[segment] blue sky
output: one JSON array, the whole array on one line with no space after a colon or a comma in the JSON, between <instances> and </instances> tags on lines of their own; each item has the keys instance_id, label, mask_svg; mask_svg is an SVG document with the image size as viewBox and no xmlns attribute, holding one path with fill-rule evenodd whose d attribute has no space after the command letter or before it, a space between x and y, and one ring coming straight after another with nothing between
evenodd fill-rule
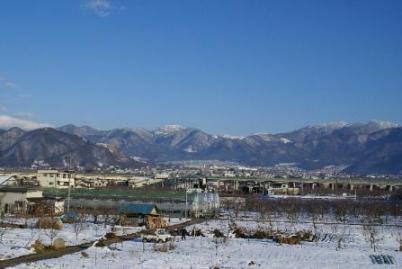
<instances>
[{"instance_id":1,"label":"blue sky","mask_svg":"<svg viewBox=\"0 0 402 269\"><path fill-rule=\"evenodd\" d=\"M159 0L91 0L47 1L5 0L0 2L0 126L15 125L34 127L41 123L57 126L69 123L90 125L103 129L119 127L141 127L152 129L162 125L175 123L200 128L212 133L240 135L257 132L274 132L288 131L310 124L338 121L352 122L379 119L402 123L402 1L304 0L285 1L253 0Z\"/></svg>"}]
</instances>

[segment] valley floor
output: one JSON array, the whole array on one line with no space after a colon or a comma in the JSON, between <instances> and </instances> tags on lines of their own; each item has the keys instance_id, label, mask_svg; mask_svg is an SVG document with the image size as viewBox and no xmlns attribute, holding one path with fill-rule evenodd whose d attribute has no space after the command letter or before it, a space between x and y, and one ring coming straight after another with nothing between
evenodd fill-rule
<instances>
[{"instance_id":1,"label":"valley floor","mask_svg":"<svg viewBox=\"0 0 402 269\"><path fill-rule=\"evenodd\" d=\"M234 224L247 231L278 229L290 231L303 230L312 230L311 224L304 223L294 224L283 222L274 222L260 221L240 217L233 220L224 219L212 220L188 227L188 231L200 229L206 237L195 237L187 236L184 241L177 235L173 243L164 244L142 243L140 239L114 244L108 247L91 247L84 251L54 259L40 261L15 267L20 269L31 268L85 268L112 269L116 268L171 269L180 268L184 269L237 268L376 268L402 268L402 254L399 250L399 242L402 232L399 226L383 226L377 227L376 243L377 247L376 253L372 249L362 225L326 224L316 225L316 239L312 242L303 242L299 245L293 245L279 244L267 239L247 239L235 238L228 228ZM375 264L373 259L378 258L382 261L382 257L369 255L383 255L390 258L394 264ZM218 229L227 236L227 239L214 238L213 233L214 229ZM21 255L17 247L8 250L15 256ZM83 231L82 241L87 233L87 239L97 236L90 236L91 230ZM27 238L20 238L21 244ZM17 236L14 242L19 242ZM73 237L70 243L75 243ZM341 237L341 244L339 249L339 241Z\"/></svg>"},{"instance_id":2,"label":"valley floor","mask_svg":"<svg viewBox=\"0 0 402 269\"><path fill-rule=\"evenodd\" d=\"M152 244L146 244L145 252L141 242L126 242L117 245L112 248L102 248L92 247L86 251L88 257L84 257L81 253L65 256L61 258L22 265L15 268L109 268L145 268L149 269L160 268L190 268L194 269L225 268L352 268L382 268L377 265L373 264L369 256L373 252L362 249L346 249L336 250L327 245L310 243L299 245L279 245L270 241L258 240L232 239L216 247L214 240L210 238L190 238L176 243L176 249L166 252L155 251ZM401 268L402 262L402 254L389 250L383 250L381 254L392 255L395 259L395 265L382 267L386 268Z\"/></svg>"}]
</instances>

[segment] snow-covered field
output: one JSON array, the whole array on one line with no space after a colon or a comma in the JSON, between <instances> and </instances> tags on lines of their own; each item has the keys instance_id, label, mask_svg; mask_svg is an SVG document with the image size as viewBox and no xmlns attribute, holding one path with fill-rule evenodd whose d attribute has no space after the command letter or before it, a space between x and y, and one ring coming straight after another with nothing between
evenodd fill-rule
<instances>
[{"instance_id":1,"label":"snow-covered field","mask_svg":"<svg viewBox=\"0 0 402 269\"><path fill-rule=\"evenodd\" d=\"M166 252L160 252L153 250L152 244L146 244L145 252L141 242L126 242L117 245L113 249L92 247L85 251L89 257L84 257L81 253L65 256L61 258L49 260L19 266L15 268L117 268L142 268L146 269L163 268L169 269L178 268L199 269L219 268L378 268L382 266L372 264L369 257L370 251L355 249L346 249L336 250L325 245L305 244L295 246L289 245L280 245L268 241L258 240L231 239L224 243L219 243L217 250L214 240L210 238L190 238L176 243L176 249ZM385 251L380 253L393 255L398 263L392 266L385 266L382 268L401 268L402 260L400 254L392 251Z\"/></svg>"},{"instance_id":2,"label":"snow-covered field","mask_svg":"<svg viewBox=\"0 0 402 269\"><path fill-rule=\"evenodd\" d=\"M74 224L64 224L64 228L60 231L31 228L24 229L16 228L1 228L0 233L0 260L11 258L34 253L30 246L36 241L34 240L39 240L46 245L50 245L50 239L60 238L64 240L66 245L77 245L83 243L90 242L103 237L107 232L111 231L111 226L107 224L106 228L103 224L83 223L80 233L75 234ZM141 227L129 227L115 226L116 234L127 234L136 232L142 229Z\"/></svg>"},{"instance_id":3,"label":"snow-covered field","mask_svg":"<svg viewBox=\"0 0 402 269\"><path fill-rule=\"evenodd\" d=\"M17 266L16 268L109 268L142 268L146 269L163 268L170 269L183 268L187 269L206 268L310 268L402 268L402 252L398 251L402 230L397 226L378 226L376 240L377 249L375 253L371 247L363 226L338 224L334 225L316 224L316 230L318 238L312 242L303 242L299 245L293 245L279 244L267 239L245 239L233 238L230 233L229 226L234 222L237 226L251 232L263 229L276 229L292 231L299 230L313 230L312 224L294 224L286 222L268 222L239 218L230 221L226 219L213 220L188 227L186 230L201 229L206 237L187 237L185 241L176 236L174 244L175 248L165 252L155 249L155 244L151 243L144 244L138 240L128 241L101 248L97 247L92 247L84 251L86 254L78 253L55 259L41 261ZM383 265L373 264L370 258L371 254L389 255L393 257L395 265ZM228 236L226 240L214 238L212 234L214 229L218 229ZM342 239L341 248L338 248L339 244L338 238ZM91 236L87 237L94 237L93 232L87 231Z\"/></svg>"},{"instance_id":4,"label":"snow-covered field","mask_svg":"<svg viewBox=\"0 0 402 269\"><path fill-rule=\"evenodd\" d=\"M86 221L79 230L75 229L73 224L64 224L63 229L59 231L55 230L52 231L44 229L28 228L24 229L16 228L0 228L0 260L7 259L29 254L34 253L33 249L31 249L32 244L37 240L38 240L47 245L51 244L50 239L60 238L64 240L66 245L69 246L90 242L102 238L107 233L112 231L112 227L110 225L98 224L94 224ZM116 225L118 226L114 226L114 233L117 235L131 234L143 230L145 227L125 227ZM29 227L35 227L36 219L30 219L27 221L23 219L19 218L6 217L1 220L4 223L23 224L27 223ZM173 225L189 221L191 219L179 218L166 218L166 221L169 225Z\"/></svg>"}]
</instances>

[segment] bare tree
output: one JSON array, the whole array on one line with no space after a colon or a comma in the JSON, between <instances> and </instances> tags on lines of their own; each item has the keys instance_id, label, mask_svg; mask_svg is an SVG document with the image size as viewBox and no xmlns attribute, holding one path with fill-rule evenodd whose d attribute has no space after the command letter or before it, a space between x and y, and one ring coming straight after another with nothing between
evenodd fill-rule
<instances>
[{"instance_id":1,"label":"bare tree","mask_svg":"<svg viewBox=\"0 0 402 269\"><path fill-rule=\"evenodd\" d=\"M331 226L333 234L336 235L336 240L337 244L336 246L336 250L338 250L342 249L344 244L345 238L347 234L348 226L346 225L332 224L332 226Z\"/></svg>"},{"instance_id":2,"label":"bare tree","mask_svg":"<svg viewBox=\"0 0 402 269\"><path fill-rule=\"evenodd\" d=\"M1 245L3 241L3 237L6 233L7 229L6 227L0 227L0 243ZM4 214L3 210L2 209L2 205L0 202L0 225L3 226Z\"/></svg>"},{"instance_id":3,"label":"bare tree","mask_svg":"<svg viewBox=\"0 0 402 269\"><path fill-rule=\"evenodd\" d=\"M311 219L313 226L313 231L315 235L317 232L317 222L319 218L319 208L313 203L308 203L307 206L307 212ZM318 202L319 204L319 201Z\"/></svg>"},{"instance_id":4,"label":"bare tree","mask_svg":"<svg viewBox=\"0 0 402 269\"><path fill-rule=\"evenodd\" d=\"M345 223L347 219L347 213L348 207L347 203L343 201L340 201L335 204L335 215L337 220L343 223Z\"/></svg>"},{"instance_id":5,"label":"bare tree","mask_svg":"<svg viewBox=\"0 0 402 269\"><path fill-rule=\"evenodd\" d=\"M293 199L288 201L286 209L287 218L292 225L294 230L297 228L295 227L298 221L300 212L300 208L298 206L297 202Z\"/></svg>"},{"instance_id":6,"label":"bare tree","mask_svg":"<svg viewBox=\"0 0 402 269\"><path fill-rule=\"evenodd\" d=\"M399 251L402 251L402 232L400 231L398 231L396 236L396 240L399 245Z\"/></svg>"},{"instance_id":7,"label":"bare tree","mask_svg":"<svg viewBox=\"0 0 402 269\"><path fill-rule=\"evenodd\" d=\"M50 225L48 228L44 229L44 233L47 235L50 240L51 245L52 244L54 239L55 239L59 232L59 229L54 226L56 225Z\"/></svg>"},{"instance_id":8,"label":"bare tree","mask_svg":"<svg viewBox=\"0 0 402 269\"><path fill-rule=\"evenodd\" d=\"M368 225L364 225L363 228L363 233L366 239L370 244L370 247L374 250L372 251L376 252L378 248L378 244L382 239L380 235L379 227L374 225L370 225L370 224Z\"/></svg>"},{"instance_id":9,"label":"bare tree","mask_svg":"<svg viewBox=\"0 0 402 269\"><path fill-rule=\"evenodd\" d=\"M50 239L50 244L52 244L54 239L55 239L58 234L60 229L62 229L62 224L60 220L55 214L55 213L54 209L50 208L45 205L42 205L38 208L37 213L40 216L37 223L37 228L43 229L44 234Z\"/></svg>"},{"instance_id":10,"label":"bare tree","mask_svg":"<svg viewBox=\"0 0 402 269\"><path fill-rule=\"evenodd\" d=\"M79 212L74 220L74 224L73 225L74 231L76 238L77 242L79 234L83 231L84 227L83 223L85 219L85 215L81 212Z\"/></svg>"},{"instance_id":11,"label":"bare tree","mask_svg":"<svg viewBox=\"0 0 402 269\"><path fill-rule=\"evenodd\" d=\"M103 215L104 219L104 228L106 228L108 223L110 219L110 209L106 207L101 207L100 209Z\"/></svg>"}]
</instances>

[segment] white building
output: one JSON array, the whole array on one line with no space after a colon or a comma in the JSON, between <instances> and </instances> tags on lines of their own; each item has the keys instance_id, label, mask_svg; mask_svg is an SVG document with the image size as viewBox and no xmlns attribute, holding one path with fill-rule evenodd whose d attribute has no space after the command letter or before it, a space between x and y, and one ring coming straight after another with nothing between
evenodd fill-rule
<instances>
[{"instance_id":1,"label":"white building","mask_svg":"<svg viewBox=\"0 0 402 269\"><path fill-rule=\"evenodd\" d=\"M133 176L135 177L131 177L128 181L128 186L131 188L140 188L145 186L154 184L159 183L164 181L164 179L156 178L143 177L139 176Z\"/></svg>"},{"instance_id":2,"label":"white building","mask_svg":"<svg viewBox=\"0 0 402 269\"><path fill-rule=\"evenodd\" d=\"M236 175L234 171L225 171L224 173L224 177L228 178L232 178L236 177Z\"/></svg>"},{"instance_id":3,"label":"white building","mask_svg":"<svg viewBox=\"0 0 402 269\"><path fill-rule=\"evenodd\" d=\"M157 179L169 179L169 173L167 172L163 172L165 171L158 173L155 174L154 178Z\"/></svg>"},{"instance_id":4,"label":"white building","mask_svg":"<svg viewBox=\"0 0 402 269\"><path fill-rule=\"evenodd\" d=\"M39 199L43 198L42 191L34 188L25 187L3 186L0 189L0 213L23 213L28 211L28 206L35 203L31 201L39 198Z\"/></svg>"},{"instance_id":5,"label":"white building","mask_svg":"<svg viewBox=\"0 0 402 269\"><path fill-rule=\"evenodd\" d=\"M74 173L72 171L68 171L46 170L38 170L37 173L37 179L41 187L59 188L63 188L74 187L75 185Z\"/></svg>"},{"instance_id":6,"label":"white building","mask_svg":"<svg viewBox=\"0 0 402 269\"><path fill-rule=\"evenodd\" d=\"M95 188L104 188L108 186L109 182L109 180L108 179L100 178L76 178L75 181L75 187L78 188L86 188L90 189Z\"/></svg>"}]
</instances>

